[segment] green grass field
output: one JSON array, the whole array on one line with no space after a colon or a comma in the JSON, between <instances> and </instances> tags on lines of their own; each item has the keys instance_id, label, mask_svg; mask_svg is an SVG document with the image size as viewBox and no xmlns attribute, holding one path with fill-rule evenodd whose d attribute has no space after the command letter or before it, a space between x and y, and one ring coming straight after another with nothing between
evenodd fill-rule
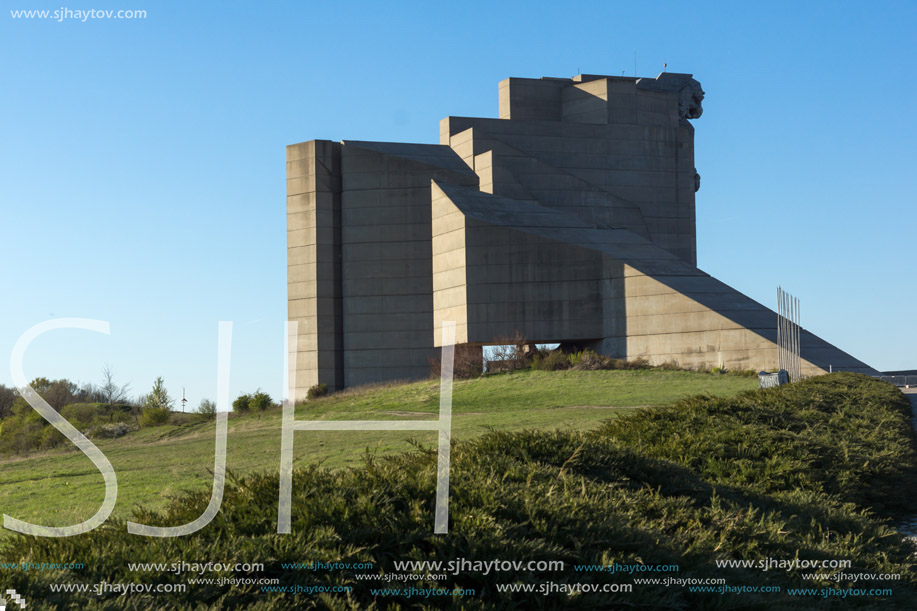
<instances>
[{"instance_id":1,"label":"green grass field","mask_svg":"<svg viewBox=\"0 0 917 611\"><path fill-rule=\"evenodd\" d=\"M79 567L24 571L14 566L0 571L0 582L27 597L31 608L107 610L213 609L292 610L572 609L767 610L917 609L917 560L912 543L891 527L899 518L913 515L917 490L917 449L908 400L892 385L858 374L836 373L773 389L735 392L753 379L641 371L581 373L523 373L462 383L455 389L458 416L450 466L448 535L433 533L438 453L432 449L385 453L354 467L297 469L293 476L291 532L277 533L277 448L264 450L266 469L229 479L220 511L205 529L176 538L137 537L117 518L89 533L67 538L12 536L0 541L0 558L9 563L81 562ZM344 394L309 405L313 418L412 417L435 409L435 383L423 383ZM154 430L133 460L137 471L149 474L159 454L191 455L184 449L208 428L188 422L181 428ZM167 526L186 524L201 516L210 499L209 483L170 501L161 511L137 510L137 522ZM562 561L562 566L494 570L398 567L401 561L442 562L456 560ZM646 582L644 574L607 570L611 566L666 565L665 573L695 584L719 584L711 588ZM232 580L218 584L169 568L178 561L227 563L212 575ZM189 587L169 593L94 591L89 586L114 583L165 584ZM348 436L325 439L327 449L342 448L337 465L353 460L363 449ZM236 419L236 438L256 435L276 414ZM761 568L761 561L785 563L798 560L841 569ZM681 393L694 395L665 406L637 408ZM572 594L538 588L562 585L596 587ZM300 446L300 460L314 462L324 451ZM247 464L258 466L257 453L249 452ZM324 568L290 564L320 561ZM179 467L172 480L187 481ZM400 575L404 588L387 578ZM266 441L249 440L250 450Z\"/></svg>"},{"instance_id":2,"label":"green grass field","mask_svg":"<svg viewBox=\"0 0 917 611\"><path fill-rule=\"evenodd\" d=\"M702 393L718 396L730 396L756 386L756 378L677 371L637 370L629 371L527 371L456 382L453 395L453 439L466 441L490 430L555 429L583 431L593 429L601 422L642 407L670 404L681 398ZM182 424L143 429L116 440L99 440L97 444L114 466L118 480L118 501L112 516L126 518L138 504L154 510L165 506L169 498L183 491L210 490L214 451L214 423L192 416ZM19 519L51 526L79 523L95 513L104 498L103 478L89 459L79 452L62 450L3 461L0 470L0 511ZM435 419L439 408L439 381L423 381L358 389L323 398L297 408L297 419ZM411 441L432 447L435 432L300 432L295 435L295 466L318 464L335 468L358 464L366 450L382 455L411 449ZM258 414L230 417L226 468L237 474L278 470L282 413L277 409Z\"/></svg>"}]
</instances>

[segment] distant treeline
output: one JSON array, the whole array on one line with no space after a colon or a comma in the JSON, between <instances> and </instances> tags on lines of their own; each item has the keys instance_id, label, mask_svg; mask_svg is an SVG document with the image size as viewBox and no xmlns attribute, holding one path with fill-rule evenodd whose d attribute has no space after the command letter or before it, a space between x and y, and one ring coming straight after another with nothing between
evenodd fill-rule
<instances>
[{"instance_id":1,"label":"distant treeline","mask_svg":"<svg viewBox=\"0 0 917 611\"><path fill-rule=\"evenodd\" d=\"M53 409L89 438L117 438L139 428L157 426L178 422L176 418L197 416L173 414L174 401L168 394L162 376L156 379L150 392L134 399L129 396L129 385L118 385L110 368L106 366L103 372L103 381L101 385L86 384L80 385L66 379L52 380L40 376L28 384ZM47 450L69 443L66 437L44 419L23 397L21 390L0 385L0 456ZM259 390L251 394L242 394L231 404L235 413L256 412L279 406L274 403L270 396ZM200 416L209 419L216 418L216 403L204 397L196 410Z\"/></svg>"},{"instance_id":2,"label":"distant treeline","mask_svg":"<svg viewBox=\"0 0 917 611\"><path fill-rule=\"evenodd\" d=\"M28 384L53 408L78 429L89 437L104 438L119 437L136 428L141 409L140 403L130 401L127 395L128 387L115 385L110 370L105 369L105 383L100 386L89 384L79 385L67 379L51 380L42 376L33 380ZM17 389L0 385L0 455L25 454L35 451L51 449L67 442L66 437L47 423L37 411L32 408Z\"/></svg>"}]
</instances>

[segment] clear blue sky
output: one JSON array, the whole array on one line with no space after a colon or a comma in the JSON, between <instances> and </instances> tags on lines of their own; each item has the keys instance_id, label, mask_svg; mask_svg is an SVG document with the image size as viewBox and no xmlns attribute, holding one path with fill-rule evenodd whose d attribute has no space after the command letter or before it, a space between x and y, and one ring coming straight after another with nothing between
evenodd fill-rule
<instances>
[{"instance_id":1,"label":"clear blue sky","mask_svg":"<svg viewBox=\"0 0 917 611\"><path fill-rule=\"evenodd\" d=\"M234 320L231 394L263 388L278 398L282 382L282 325L286 314L284 145L314 138L438 142L438 121L447 115L497 116L497 83L504 78L633 72L635 50L639 75L655 76L667 62L669 71L694 73L707 93L704 116L696 122L696 164L703 181L697 198L698 266L772 308L777 283L801 298L803 325L879 369L917 368L914 265L917 78L917 4L910 2L838 3L560 2L314 2L228 3L74 0L73 9L144 9L147 19L40 20L11 18L10 9L59 9L64 4L32 0L4 0L0 21L0 257L3 267L0 319L0 383L10 384L9 353L24 330L49 318L80 317L111 321L111 337L84 331L55 331L36 340L26 358L25 375L98 382L105 362L138 394L162 374L173 396L185 388L194 407L202 396L215 398L217 323Z\"/></svg>"}]
</instances>

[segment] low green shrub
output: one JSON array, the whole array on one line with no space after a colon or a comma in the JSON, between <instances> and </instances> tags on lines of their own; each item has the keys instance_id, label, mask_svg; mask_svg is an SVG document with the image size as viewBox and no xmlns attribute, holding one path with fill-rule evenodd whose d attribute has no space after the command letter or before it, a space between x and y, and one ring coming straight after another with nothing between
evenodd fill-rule
<instances>
[{"instance_id":1,"label":"low green shrub","mask_svg":"<svg viewBox=\"0 0 917 611\"><path fill-rule=\"evenodd\" d=\"M329 389L326 383L322 383L311 386L307 392L307 399L313 399L329 395Z\"/></svg>"},{"instance_id":2,"label":"low green shrub","mask_svg":"<svg viewBox=\"0 0 917 611\"><path fill-rule=\"evenodd\" d=\"M585 353L595 353L592 351L587 349L587 350L569 353L567 357L568 362L571 368L575 368L579 364L583 357Z\"/></svg>"},{"instance_id":3,"label":"low green shrub","mask_svg":"<svg viewBox=\"0 0 917 611\"><path fill-rule=\"evenodd\" d=\"M168 423L171 417L171 410L163 407L145 407L140 415L139 424L141 428L145 428L164 425L164 424Z\"/></svg>"},{"instance_id":4,"label":"low green shrub","mask_svg":"<svg viewBox=\"0 0 917 611\"><path fill-rule=\"evenodd\" d=\"M91 438L112 439L121 437L135 429L125 422L114 422L112 423L106 423L93 428L87 431L87 436Z\"/></svg>"},{"instance_id":5,"label":"low green shrub","mask_svg":"<svg viewBox=\"0 0 917 611\"><path fill-rule=\"evenodd\" d=\"M38 450L49 450L69 443L66 437L45 421L33 408L24 403L17 405L13 414L0 422L0 455L26 454ZM90 438L118 437L136 428L136 420L129 405L97 403L73 403L63 407L58 411L68 422Z\"/></svg>"},{"instance_id":6,"label":"low green shrub","mask_svg":"<svg viewBox=\"0 0 917 611\"><path fill-rule=\"evenodd\" d=\"M574 370L586 371L610 369L615 369L615 360L609 357L598 354L591 350L587 349L570 356L569 360Z\"/></svg>"},{"instance_id":7,"label":"low green shrub","mask_svg":"<svg viewBox=\"0 0 917 611\"><path fill-rule=\"evenodd\" d=\"M645 369L650 368L649 362L644 358L639 358L631 360L624 359L620 359L598 354L589 348L580 352L573 353L568 356L568 359L571 369L583 371L606 370L628 370Z\"/></svg>"},{"instance_id":8,"label":"low green shrub","mask_svg":"<svg viewBox=\"0 0 917 611\"><path fill-rule=\"evenodd\" d=\"M82 403L68 405L60 409L59 413L78 429L82 430L95 420L100 415L100 411L97 406L93 404Z\"/></svg>"},{"instance_id":9,"label":"low green shrub","mask_svg":"<svg viewBox=\"0 0 917 611\"><path fill-rule=\"evenodd\" d=\"M550 371L564 370L569 369L571 365L567 354L558 349L550 351L545 354L538 352L533 356L531 365L532 369Z\"/></svg>"}]
</instances>

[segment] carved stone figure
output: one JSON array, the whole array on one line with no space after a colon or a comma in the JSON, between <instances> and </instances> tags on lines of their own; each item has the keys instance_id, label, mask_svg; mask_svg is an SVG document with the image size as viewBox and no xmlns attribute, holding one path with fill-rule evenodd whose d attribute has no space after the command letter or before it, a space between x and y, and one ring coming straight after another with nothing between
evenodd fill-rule
<instances>
[{"instance_id":1,"label":"carved stone figure","mask_svg":"<svg viewBox=\"0 0 917 611\"><path fill-rule=\"evenodd\" d=\"M699 82L691 77L679 91L679 114L682 119L695 119L701 117L703 112L702 103L704 97L704 93Z\"/></svg>"}]
</instances>

